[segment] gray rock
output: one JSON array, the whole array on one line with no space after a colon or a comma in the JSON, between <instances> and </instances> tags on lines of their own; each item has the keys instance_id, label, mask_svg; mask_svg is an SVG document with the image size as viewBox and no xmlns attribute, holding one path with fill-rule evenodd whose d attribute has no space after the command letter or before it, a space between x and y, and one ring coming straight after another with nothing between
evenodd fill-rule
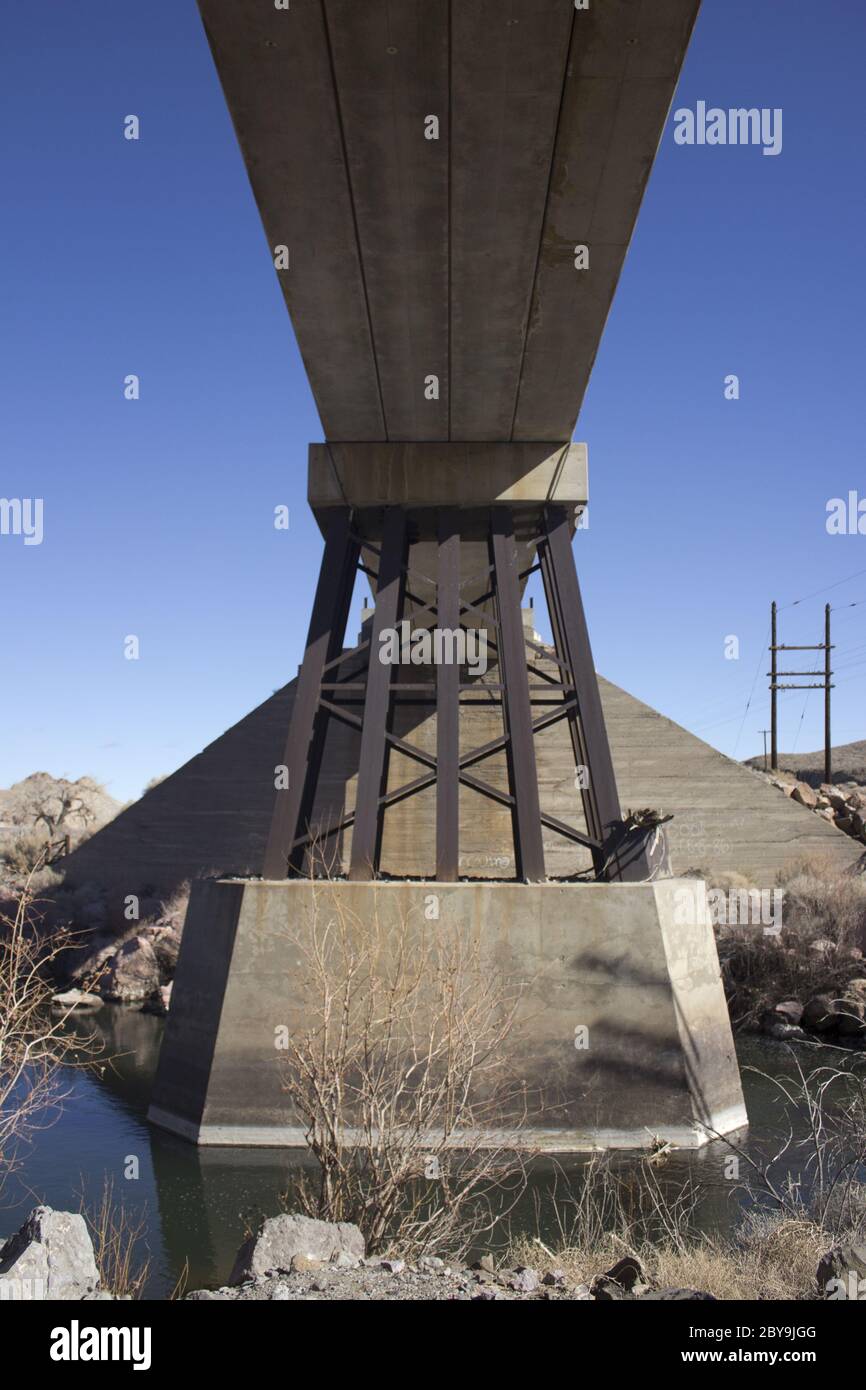
<instances>
[{"instance_id":1,"label":"gray rock","mask_svg":"<svg viewBox=\"0 0 866 1390\"><path fill-rule=\"evenodd\" d=\"M104 1005L104 1000L98 995L78 989L71 989L64 992L53 995L51 1000L52 1006L62 1009L101 1009Z\"/></svg>"},{"instance_id":2,"label":"gray rock","mask_svg":"<svg viewBox=\"0 0 866 1390\"><path fill-rule=\"evenodd\" d=\"M861 1288L866 1292L866 1243L834 1246L822 1256L817 1269L816 1278L819 1293L825 1298L833 1300L847 1300L852 1292ZM859 1290L855 1295L859 1298Z\"/></svg>"},{"instance_id":3,"label":"gray rock","mask_svg":"<svg viewBox=\"0 0 866 1390\"><path fill-rule=\"evenodd\" d=\"M771 1012L782 1022L792 1025L798 1025L802 1022L803 1012L803 1005L799 1000L791 999L778 1002Z\"/></svg>"},{"instance_id":4,"label":"gray rock","mask_svg":"<svg viewBox=\"0 0 866 1390\"><path fill-rule=\"evenodd\" d=\"M162 1017L167 1015L169 1010L172 990L172 984L167 984L159 987L144 1003L142 1007L142 1012Z\"/></svg>"},{"instance_id":5,"label":"gray rock","mask_svg":"<svg viewBox=\"0 0 866 1390\"><path fill-rule=\"evenodd\" d=\"M155 953L146 937L138 935L124 943L110 959L105 973L99 983L99 990L103 998L118 1002L131 1003L141 1003L158 991L160 984L159 969Z\"/></svg>"},{"instance_id":6,"label":"gray rock","mask_svg":"<svg viewBox=\"0 0 866 1390\"><path fill-rule=\"evenodd\" d=\"M804 1040L807 1036L802 1027L778 1021L767 1022L765 1018L761 1020L761 1031L772 1039L782 1041Z\"/></svg>"},{"instance_id":7,"label":"gray rock","mask_svg":"<svg viewBox=\"0 0 866 1390\"><path fill-rule=\"evenodd\" d=\"M77 1300L98 1290L99 1278L92 1244L84 1217L75 1213L56 1211L46 1206L39 1206L32 1211L18 1232L9 1238L0 1251L0 1282L8 1287L2 1293L15 1299L15 1289L28 1290L24 1296L33 1299L50 1299Z\"/></svg>"},{"instance_id":8,"label":"gray rock","mask_svg":"<svg viewBox=\"0 0 866 1390\"><path fill-rule=\"evenodd\" d=\"M174 978L179 952L182 933L182 920L174 923L164 925L160 924L151 932L151 943L158 965L162 981L167 984Z\"/></svg>"},{"instance_id":9,"label":"gray rock","mask_svg":"<svg viewBox=\"0 0 866 1390\"><path fill-rule=\"evenodd\" d=\"M401 1274L405 1269L405 1263L402 1259L396 1258L387 1258L380 1261L380 1267L384 1270L392 1274Z\"/></svg>"},{"instance_id":10,"label":"gray rock","mask_svg":"<svg viewBox=\"0 0 866 1390\"><path fill-rule=\"evenodd\" d=\"M331 1264L338 1269L354 1269L358 1268L361 1262L357 1256L344 1249L340 1249L331 1258Z\"/></svg>"},{"instance_id":11,"label":"gray rock","mask_svg":"<svg viewBox=\"0 0 866 1390\"><path fill-rule=\"evenodd\" d=\"M315 1220L299 1214L287 1214L265 1219L257 1233L247 1238L239 1249L229 1281L232 1286L262 1276L271 1271L289 1271L296 1255L326 1263L342 1250L360 1260L365 1254L365 1240L358 1227L349 1223L331 1223Z\"/></svg>"},{"instance_id":12,"label":"gray rock","mask_svg":"<svg viewBox=\"0 0 866 1390\"><path fill-rule=\"evenodd\" d=\"M522 1267L507 1276L507 1284L510 1289L523 1293L532 1293L538 1289L540 1282L538 1273L533 1269L526 1267Z\"/></svg>"}]
</instances>

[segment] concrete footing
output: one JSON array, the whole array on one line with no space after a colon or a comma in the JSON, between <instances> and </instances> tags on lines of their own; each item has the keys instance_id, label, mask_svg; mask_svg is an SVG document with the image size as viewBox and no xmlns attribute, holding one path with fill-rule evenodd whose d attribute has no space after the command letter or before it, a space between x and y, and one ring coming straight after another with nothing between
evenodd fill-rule
<instances>
[{"instance_id":1,"label":"concrete footing","mask_svg":"<svg viewBox=\"0 0 866 1390\"><path fill-rule=\"evenodd\" d=\"M520 991L514 1023L503 1048L502 1065L525 1084L528 1114L518 1133L519 1144L549 1152L648 1147L660 1141L691 1148L748 1123L703 883L673 879L651 884L548 884L266 881L222 879L198 882L192 893L149 1120L201 1145L305 1146L303 1129L286 1096L280 1037L314 1027L318 1001L302 961L303 947L337 918L360 933L374 919L384 933L421 943L431 931L455 934L477 951L509 992ZM490 1143L500 1143L503 1131L491 1132Z\"/></svg>"}]
</instances>

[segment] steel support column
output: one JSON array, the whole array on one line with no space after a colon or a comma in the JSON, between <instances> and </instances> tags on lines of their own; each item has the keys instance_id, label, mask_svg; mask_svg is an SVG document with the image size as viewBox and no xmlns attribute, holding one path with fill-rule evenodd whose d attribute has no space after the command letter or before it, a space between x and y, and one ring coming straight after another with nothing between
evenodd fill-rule
<instances>
[{"instance_id":1,"label":"steel support column","mask_svg":"<svg viewBox=\"0 0 866 1390\"><path fill-rule=\"evenodd\" d=\"M521 602L512 511L506 507L493 507L491 515L491 540L500 644L499 651L503 690L503 718L508 739L507 752L510 789L513 799L514 846L517 876L528 881L543 881L545 875L540 806L521 608Z\"/></svg>"},{"instance_id":2,"label":"steel support column","mask_svg":"<svg viewBox=\"0 0 866 1390\"><path fill-rule=\"evenodd\" d=\"M351 518L349 508L335 509L327 531L325 547L284 755L289 780L288 787L277 791L262 870L264 878L281 878L302 870L305 850L295 848L295 841L308 828L320 769L328 715L319 705L324 668L341 653L356 575L359 545L351 536Z\"/></svg>"},{"instance_id":3,"label":"steel support column","mask_svg":"<svg viewBox=\"0 0 866 1390\"><path fill-rule=\"evenodd\" d=\"M551 506L546 509L546 531L542 556L542 573L557 654L569 669L576 699L576 716L573 720L572 742L577 762L586 768L587 793L584 797L589 832L601 841L602 848L593 852L594 868L600 874L607 860L606 878L645 879L648 875L645 853L631 846L627 857L621 859L617 851L617 840L622 830L621 809L585 615L572 547L567 513L564 507Z\"/></svg>"},{"instance_id":4,"label":"steel support column","mask_svg":"<svg viewBox=\"0 0 866 1390\"><path fill-rule=\"evenodd\" d=\"M366 880L374 877L378 863L379 844L382 827L382 807L387 769L387 737L391 700L392 666L380 659L380 638L384 629L396 629L402 616L407 542L406 514L403 508L394 506L386 510L379 566L366 689L349 876L351 880Z\"/></svg>"},{"instance_id":5,"label":"steel support column","mask_svg":"<svg viewBox=\"0 0 866 1390\"><path fill-rule=\"evenodd\" d=\"M436 815L436 876L439 881L454 882L459 877L459 692L461 672L459 664L442 661L436 670L436 728L437 750ZM444 508L438 518L437 626L442 630L453 631L460 629L460 539L458 511Z\"/></svg>"}]
</instances>

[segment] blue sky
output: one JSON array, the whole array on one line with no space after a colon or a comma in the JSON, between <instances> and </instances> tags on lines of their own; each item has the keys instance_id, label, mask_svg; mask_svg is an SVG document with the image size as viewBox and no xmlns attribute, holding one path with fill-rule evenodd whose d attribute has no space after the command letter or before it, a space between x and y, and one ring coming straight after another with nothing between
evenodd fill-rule
<instances>
[{"instance_id":1,"label":"blue sky","mask_svg":"<svg viewBox=\"0 0 866 1390\"><path fill-rule=\"evenodd\" d=\"M137 795L150 777L173 770L297 671L321 547L304 499L306 444L322 434L193 0L47 0L39 5L5 0L0 68L0 323L0 496L45 498L45 542L37 547L0 535L0 619L3 637L0 786L40 769L64 776L96 775L122 800ZM866 536L826 534L826 500L866 486L863 458L864 188L862 87L866 10L854 0L705 0L675 103L783 108L783 153L770 159L753 147L677 147L669 121L576 433L590 448L590 524L577 549L598 669L639 697L739 758L759 751L768 718L765 672L769 603L810 598L780 614L783 642L821 641L824 601L838 605L834 739L866 738ZM807 751L822 742L821 697L783 698L780 746ZM273 529L273 506L291 507L290 532ZM123 117L140 115L141 140L123 140ZM123 400L124 376L141 376L141 400ZM724 400L724 377L740 376L740 400ZM140 637L140 660L124 660L125 635ZM725 660L726 636L739 637L740 660Z\"/></svg>"}]
</instances>

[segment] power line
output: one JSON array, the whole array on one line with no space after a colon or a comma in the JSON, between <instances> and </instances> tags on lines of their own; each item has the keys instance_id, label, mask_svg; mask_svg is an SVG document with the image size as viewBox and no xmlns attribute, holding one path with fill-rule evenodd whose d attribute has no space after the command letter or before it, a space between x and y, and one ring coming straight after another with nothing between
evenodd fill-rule
<instances>
[{"instance_id":1,"label":"power line","mask_svg":"<svg viewBox=\"0 0 866 1390\"><path fill-rule=\"evenodd\" d=\"M760 650L750 693L745 708L732 755L734 759L738 750L744 727L753 698L761 666L763 663L763 653L767 646L771 628L768 626L764 643Z\"/></svg>"},{"instance_id":2,"label":"power line","mask_svg":"<svg viewBox=\"0 0 866 1390\"><path fill-rule=\"evenodd\" d=\"M831 585L825 586L788 604L780 606L779 611L796 606L800 604L808 601L812 598L822 595L835 589L849 582L853 579L866 574L866 569L864 569L837 581ZM854 605L842 605L846 607Z\"/></svg>"}]
</instances>

